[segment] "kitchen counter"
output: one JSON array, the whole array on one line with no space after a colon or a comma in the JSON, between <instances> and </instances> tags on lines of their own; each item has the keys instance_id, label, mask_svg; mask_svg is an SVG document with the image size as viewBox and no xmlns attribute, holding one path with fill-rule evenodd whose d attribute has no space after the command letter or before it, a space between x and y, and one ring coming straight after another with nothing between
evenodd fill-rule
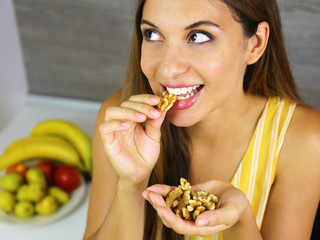
<instances>
[{"instance_id":1,"label":"kitchen counter","mask_svg":"<svg viewBox=\"0 0 320 240\"><path fill-rule=\"evenodd\" d=\"M19 138L28 136L33 126L39 121L50 118L60 118L69 120L74 122L81 127L91 136L94 128L94 124L96 115L101 103L79 100L50 97L33 95L29 95L23 107L15 117L0 132L0 152L1 154L6 146L13 141ZM86 223L86 217L88 205L90 188L90 184L87 184L87 191L81 202L77 208L65 217L49 224L34 226L11 224L0 222L0 240L74 240L78 240L82 239Z\"/></svg>"}]
</instances>

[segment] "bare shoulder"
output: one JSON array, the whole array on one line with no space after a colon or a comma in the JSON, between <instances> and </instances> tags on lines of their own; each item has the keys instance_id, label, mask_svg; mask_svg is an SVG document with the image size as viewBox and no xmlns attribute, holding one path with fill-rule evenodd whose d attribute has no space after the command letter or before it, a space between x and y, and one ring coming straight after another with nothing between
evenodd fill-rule
<instances>
[{"instance_id":1,"label":"bare shoulder","mask_svg":"<svg viewBox=\"0 0 320 240\"><path fill-rule=\"evenodd\" d=\"M102 114L104 118L104 116L106 109L109 107L118 105L120 101L122 93L122 90L117 90L108 97L102 104L100 108L98 113L98 117L100 117Z\"/></svg>"},{"instance_id":2,"label":"bare shoulder","mask_svg":"<svg viewBox=\"0 0 320 240\"><path fill-rule=\"evenodd\" d=\"M310 171L319 173L318 176L320 176L320 113L316 109L306 106L298 105L292 117L292 119L288 129L287 135L283 145L282 152L279 159L283 161L285 165L290 164L290 165L303 167L302 169L306 168ZM303 162L303 166L299 166L302 164ZM281 164L281 161L278 163Z\"/></svg>"},{"instance_id":3,"label":"bare shoulder","mask_svg":"<svg viewBox=\"0 0 320 240\"><path fill-rule=\"evenodd\" d=\"M109 161L104 151L102 143L100 136L99 127L105 120L105 113L107 108L109 107L118 105L122 94L121 90L119 90L110 95L102 104L97 115L96 120L95 127L93 135L92 143L93 165L93 176L92 180L90 198L87 219L87 223L84 240L93 235L98 229L101 226L110 206L116 191L117 175L114 170Z\"/></svg>"},{"instance_id":4,"label":"bare shoulder","mask_svg":"<svg viewBox=\"0 0 320 240\"><path fill-rule=\"evenodd\" d=\"M304 153L306 157L311 156L316 154L316 155L320 156L320 112L314 108L306 106L298 105L293 115L288 131L288 142L294 146L301 150L305 150Z\"/></svg>"},{"instance_id":5,"label":"bare shoulder","mask_svg":"<svg viewBox=\"0 0 320 240\"><path fill-rule=\"evenodd\" d=\"M309 239L311 232L316 211L318 206L320 194L320 113L316 110L310 107L298 105L295 110L290 123L280 154L277 167L275 179L271 189L262 229L263 237L270 239ZM301 223L298 229L296 225L297 222Z\"/></svg>"}]
</instances>

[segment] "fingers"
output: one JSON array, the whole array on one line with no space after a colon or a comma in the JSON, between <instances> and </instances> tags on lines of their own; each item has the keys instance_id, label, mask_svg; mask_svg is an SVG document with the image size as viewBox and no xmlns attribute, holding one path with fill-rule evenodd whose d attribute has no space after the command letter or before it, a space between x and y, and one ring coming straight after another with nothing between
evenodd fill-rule
<instances>
[{"instance_id":1,"label":"fingers","mask_svg":"<svg viewBox=\"0 0 320 240\"><path fill-rule=\"evenodd\" d=\"M150 191L156 193L157 193L163 196L167 196L171 190L173 190L175 187L170 186L161 184L157 184L153 185L147 188L146 191Z\"/></svg>"},{"instance_id":2,"label":"fingers","mask_svg":"<svg viewBox=\"0 0 320 240\"><path fill-rule=\"evenodd\" d=\"M156 210L163 223L168 227L179 233L187 235L191 235L208 236L231 227L238 222L247 206L251 207L244 193L230 185L228 182L214 180L206 183L193 186L193 190L207 190L212 193L219 195L220 199L219 200L218 208L214 210L209 210L202 213L197 217L196 221L189 221L183 220L174 214L170 208L166 206L163 196L167 196L170 191L175 187L157 184L150 187L143 193L144 198L148 200ZM212 190L216 188L216 192Z\"/></svg>"},{"instance_id":3,"label":"fingers","mask_svg":"<svg viewBox=\"0 0 320 240\"><path fill-rule=\"evenodd\" d=\"M153 185L143 192L143 197L150 202L150 204L154 207L162 221L167 227L172 228L176 232L180 234L189 235L209 236L219 231L221 231L227 228L226 224L215 225L211 225L207 221L205 225L199 226L199 223L192 221L183 220L179 217L174 214L170 208L166 205L162 195L167 195L172 189L172 187L164 185ZM197 219L203 214L202 212ZM214 211L207 211L212 213Z\"/></svg>"},{"instance_id":4,"label":"fingers","mask_svg":"<svg viewBox=\"0 0 320 240\"><path fill-rule=\"evenodd\" d=\"M160 100L158 96L147 94L143 94L139 95L130 96L129 100L122 102L120 106L113 107L109 107L106 111L105 118L105 123L100 126L100 130L101 136L105 142L107 146L111 144L114 137L111 133L121 131L127 130L136 123L141 123L146 122L145 127L145 134L151 139L157 142L160 142L161 133L160 130L161 125L165 117L165 112L154 108L154 105L158 104Z\"/></svg>"},{"instance_id":5,"label":"fingers","mask_svg":"<svg viewBox=\"0 0 320 240\"><path fill-rule=\"evenodd\" d=\"M160 142L161 134L160 128L162 123L163 123L166 113L165 111L159 111L160 113L160 117L156 119L148 119L145 129L147 136L157 142Z\"/></svg>"},{"instance_id":6,"label":"fingers","mask_svg":"<svg viewBox=\"0 0 320 240\"><path fill-rule=\"evenodd\" d=\"M100 131L101 138L103 139L107 147L109 145L113 142L113 137L114 137L113 133L117 131L121 131L129 129L132 125L133 123L129 121L118 121L112 120L107 123L101 124L99 129Z\"/></svg>"},{"instance_id":7,"label":"fingers","mask_svg":"<svg viewBox=\"0 0 320 240\"><path fill-rule=\"evenodd\" d=\"M105 121L108 121L112 119L119 120L127 120L139 122L144 122L147 118L154 119L158 118L161 114L159 110L155 109L153 106L157 104L160 100L159 96L149 95L137 95L135 96L131 96L129 100L122 102L119 107L109 107L106 112Z\"/></svg>"}]
</instances>

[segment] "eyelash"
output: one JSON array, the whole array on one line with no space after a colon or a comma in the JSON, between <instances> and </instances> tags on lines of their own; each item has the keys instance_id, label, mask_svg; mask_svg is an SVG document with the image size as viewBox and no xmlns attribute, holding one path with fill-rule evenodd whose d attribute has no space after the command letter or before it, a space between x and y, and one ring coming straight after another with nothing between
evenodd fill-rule
<instances>
[{"instance_id":1,"label":"eyelash","mask_svg":"<svg viewBox=\"0 0 320 240\"><path fill-rule=\"evenodd\" d=\"M205 31L199 30L195 30L191 32L188 36L188 41L189 43L193 43L195 42L191 42L190 39L192 35L197 34L199 33L204 35L206 36L211 40L206 41L204 42L200 42L197 44L202 44L210 41L215 39L211 34ZM160 35L156 30L150 29L143 29L142 32L142 37L147 41L153 42L152 41L154 40L150 40L148 36L148 34L150 34L154 33Z\"/></svg>"},{"instance_id":2,"label":"eyelash","mask_svg":"<svg viewBox=\"0 0 320 240\"><path fill-rule=\"evenodd\" d=\"M195 30L191 32L188 36L188 43L192 35L198 34L199 33L204 35L210 39L210 40L202 42L197 43L200 44L202 44L210 41L215 39L211 34L205 31L201 30ZM193 43L195 42L191 42L189 43Z\"/></svg>"},{"instance_id":3,"label":"eyelash","mask_svg":"<svg viewBox=\"0 0 320 240\"><path fill-rule=\"evenodd\" d=\"M160 34L155 31L156 30L150 29L146 29L142 30L142 37L147 41L153 41L147 38L149 38L148 35L149 34L155 33L159 35Z\"/></svg>"}]
</instances>

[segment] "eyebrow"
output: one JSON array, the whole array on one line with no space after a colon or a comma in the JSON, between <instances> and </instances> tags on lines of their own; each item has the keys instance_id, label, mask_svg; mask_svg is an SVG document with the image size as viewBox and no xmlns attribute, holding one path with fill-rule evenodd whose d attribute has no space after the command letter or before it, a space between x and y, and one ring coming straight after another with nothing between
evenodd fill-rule
<instances>
[{"instance_id":1,"label":"eyebrow","mask_svg":"<svg viewBox=\"0 0 320 240\"><path fill-rule=\"evenodd\" d=\"M154 28L157 29L158 29L158 27L152 23L147 20L143 19L142 19L140 23L140 25L145 24L149 25Z\"/></svg>"},{"instance_id":2,"label":"eyebrow","mask_svg":"<svg viewBox=\"0 0 320 240\"><path fill-rule=\"evenodd\" d=\"M217 24L213 22L209 21L205 20L207 21L199 21L192 24L186 27L185 30L189 30L195 28L196 28L202 25L207 25L212 26L216 28L220 28L221 27Z\"/></svg>"},{"instance_id":3,"label":"eyebrow","mask_svg":"<svg viewBox=\"0 0 320 240\"><path fill-rule=\"evenodd\" d=\"M206 20L204 21L199 21L192 24L184 28L186 29L184 30L188 30L196 28L202 25L207 25L212 26L216 28L220 28L221 27L217 24L213 22ZM149 25L154 28L157 29L158 29L158 27L149 21L144 19L142 19L140 23L140 25L145 24Z\"/></svg>"}]
</instances>

